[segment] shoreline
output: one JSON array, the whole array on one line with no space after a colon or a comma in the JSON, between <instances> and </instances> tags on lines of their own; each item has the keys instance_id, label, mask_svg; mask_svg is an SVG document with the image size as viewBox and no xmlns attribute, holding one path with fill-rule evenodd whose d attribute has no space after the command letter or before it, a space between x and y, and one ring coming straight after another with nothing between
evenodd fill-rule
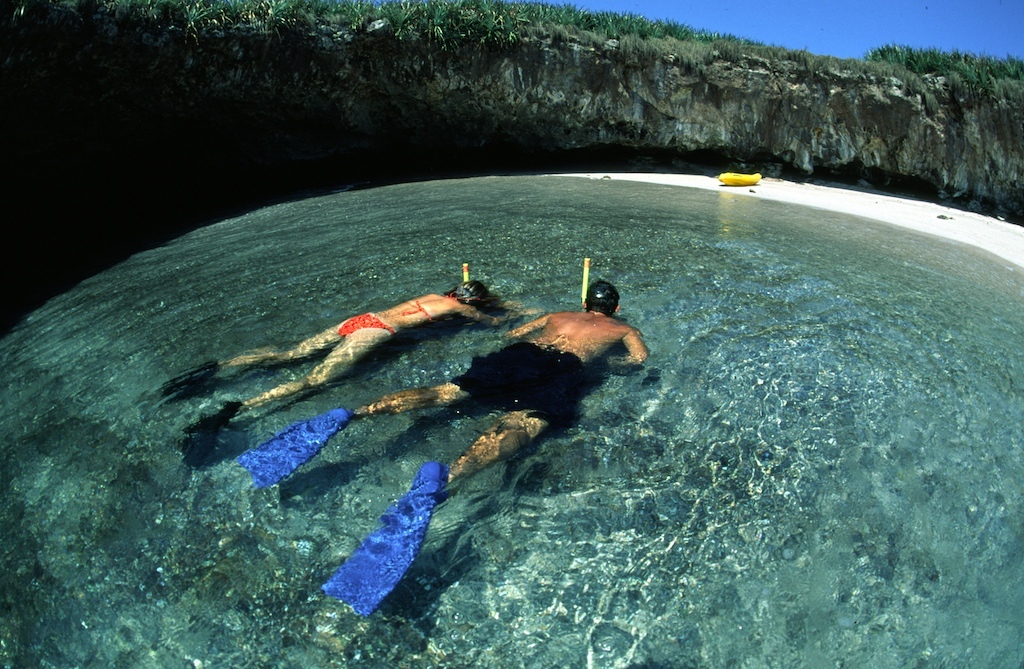
<instances>
[{"instance_id":1,"label":"shoreline","mask_svg":"<svg viewBox=\"0 0 1024 669\"><path fill-rule=\"evenodd\" d=\"M642 173L559 173L552 176L633 181L711 190L727 189L741 195L863 217L969 245L983 250L1024 270L1024 227L989 216L945 206L941 204L886 194L865 188L798 183L775 178L763 178L756 186L732 187L723 185L716 177L690 174Z\"/></svg>"}]
</instances>

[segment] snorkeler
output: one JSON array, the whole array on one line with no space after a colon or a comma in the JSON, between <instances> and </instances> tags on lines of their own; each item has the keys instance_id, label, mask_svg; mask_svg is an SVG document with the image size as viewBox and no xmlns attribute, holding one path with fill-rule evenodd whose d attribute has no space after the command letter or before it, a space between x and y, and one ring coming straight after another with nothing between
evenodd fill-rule
<instances>
[{"instance_id":1,"label":"snorkeler","mask_svg":"<svg viewBox=\"0 0 1024 669\"><path fill-rule=\"evenodd\" d=\"M604 357L606 352L621 342L627 354L621 358L606 356L609 363L641 364L649 354L639 331L613 317L618 310L618 293L612 285L598 280L584 294L585 312L562 312L547 314L512 331L506 336L531 338L482 357L475 357L469 370L446 384L391 393L353 412L342 407L293 423L270 439L244 453L236 460L249 471L257 488L274 485L317 454L331 437L346 426L351 419L381 413L398 413L419 408L449 405L472 398L506 412L453 466L453 477L468 474L508 457L529 443L550 425L570 423L575 417L579 401L586 392L585 364ZM485 457L486 451L493 451L494 457Z\"/></svg>"},{"instance_id":2,"label":"snorkeler","mask_svg":"<svg viewBox=\"0 0 1024 669\"><path fill-rule=\"evenodd\" d=\"M407 301L381 312L357 315L319 334L305 340L292 349L280 352L262 350L238 356L220 364L225 367L245 366L259 363L289 361L303 358L334 345L334 350L303 379L283 384L242 402L241 410L251 408L326 384L349 369L368 354L399 331L419 327L438 320L459 316L490 325L498 325L502 320L484 313L478 308L498 303L482 283L474 280L462 283L445 295L429 294Z\"/></svg>"},{"instance_id":3,"label":"snorkeler","mask_svg":"<svg viewBox=\"0 0 1024 669\"><path fill-rule=\"evenodd\" d=\"M423 464L408 491L385 512L378 526L321 587L325 594L349 603L357 614L369 616L403 577L422 545L435 507L447 497L446 485L458 478L468 476L517 453L550 426L571 423L585 390L583 374L586 365L602 357L621 342L626 351L623 362L642 365L649 353L639 330L613 318L618 309L618 293L612 285L600 280L589 287L584 304L586 312L559 312L546 315L511 331L509 337L529 337L528 341L513 344L491 354L474 358L467 372L440 386L396 392L338 418L341 425L350 418L393 413L433 406L444 406L471 399L506 412L449 467L435 461ZM251 462L243 457L238 460L258 479L268 462L261 458Z\"/></svg>"},{"instance_id":4,"label":"snorkeler","mask_svg":"<svg viewBox=\"0 0 1024 669\"><path fill-rule=\"evenodd\" d=\"M350 369L372 351L400 331L418 327L442 319L461 317L491 325L499 324L501 319L485 314L480 307L496 306L500 303L479 280L462 282L445 295L429 294L412 299L380 312L357 315L284 351L264 349L240 355L225 361L208 363L165 384L163 390L165 396L186 394L221 369L299 360L328 348L334 347L324 360L302 379L284 383L249 399L229 402L213 415L205 417L187 429L183 449L186 462L195 465L202 463L214 446L216 433L240 412L315 389L328 383Z\"/></svg>"},{"instance_id":5,"label":"snorkeler","mask_svg":"<svg viewBox=\"0 0 1024 669\"><path fill-rule=\"evenodd\" d=\"M565 425L575 419L579 403L584 393L584 366L600 358L617 344L623 344L626 350L624 362L641 365L649 354L640 331L613 317L619 307L619 293L609 282L597 281L587 291L584 312L558 312L545 315L509 332L508 336L514 338L530 337L528 341L519 342L487 355L475 357L465 373L440 386L399 391L385 396L355 411L353 418L379 414L392 414L425 407L444 406L470 399L507 411L451 465L448 481L474 473L494 463L508 458L530 443L550 425Z\"/></svg>"}]
</instances>

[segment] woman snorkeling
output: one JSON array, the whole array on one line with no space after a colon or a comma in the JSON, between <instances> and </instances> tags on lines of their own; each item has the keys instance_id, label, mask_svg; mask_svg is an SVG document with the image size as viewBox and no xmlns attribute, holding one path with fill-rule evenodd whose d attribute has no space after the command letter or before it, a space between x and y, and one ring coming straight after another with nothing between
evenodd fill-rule
<instances>
[{"instance_id":1,"label":"woman snorkeling","mask_svg":"<svg viewBox=\"0 0 1024 669\"><path fill-rule=\"evenodd\" d=\"M478 308L494 305L498 302L481 282L475 280L463 282L444 295L430 294L420 296L379 312L360 314L301 342L293 348L283 351L263 350L237 356L219 364L218 367L238 367L269 362L281 362L302 359L329 347L335 347L305 378L283 384L242 402L241 410L255 407L324 385L347 371L374 349L400 331L415 328L442 319L461 317L491 325L497 325L501 320L485 314Z\"/></svg>"},{"instance_id":2,"label":"woman snorkeling","mask_svg":"<svg viewBox=\"0 0 1024 669\"><path fill-rule=\"evenodd\" d=\"M502 320L482 312L481 308L505 306L479 281L467 279L444 295L434 294L422 295L381 311L356 315L283 351L263 349L239 355L222 362L210 362L170 381L163 386L164 396L184 397L195 393L197 387L221 369L245 367L258 364L286 362L303 359L325 349L333 348L322 362L303 378L284 383L246 400L226 402L215 414L204 417L188 428L182 448L186 462L195 466L203 463L215 446L217 432L239 413L269 403L304 393L327 384L349 370L372 351L400 331L419 327L435 321L459 317L496 326Z\"/></svg>"}]
</instances>

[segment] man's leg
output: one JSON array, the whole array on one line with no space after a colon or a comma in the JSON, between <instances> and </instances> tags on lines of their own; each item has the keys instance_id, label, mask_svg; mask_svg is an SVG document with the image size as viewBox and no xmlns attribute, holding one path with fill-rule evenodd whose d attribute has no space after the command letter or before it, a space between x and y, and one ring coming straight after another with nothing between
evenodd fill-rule
<instances>
[{"instance_id":1,"label":"man's leg","mask_svg":"<svg viewBox=\"0 0 1024 669\"><path fill-rule=\"evenodd\" d=\"M550 424L534 412L526 411L515 411L505 415L482 435L476 439L466 452L451 465L449 475L449 483L457 478L471 475L497 462L505 460L529 444Z\"/></svg>"},{"instance_id":2,"label":"man's leg","mask_svg":"<svg viewBox=\"0 0 1024 669\"><path fill-rule=\"evenodd\" d=\"M377 328L365 328L352 333L303 379L282 384L260 395L243 402L243 408L247 409L261 405L271 401L282 399L315 387L323 385L347 371L357 362L384 341L392 336L389 331ZM335 339L339 338L335 332Z\"/></svg>"},{"instance_id":3,"label":"man's leg","mask_svg":"<svg viewBox=\"0 0 1024 669\"><path fill-rule=\"evenodd\" d=\"M355 416L365 416L379 414L396 414L415 409L438 406L446 406L469 397L469 393L463 390L458 385L449 382L438 386L403 390L388 395L355 410Z\"/></svg>"}]
</instances>

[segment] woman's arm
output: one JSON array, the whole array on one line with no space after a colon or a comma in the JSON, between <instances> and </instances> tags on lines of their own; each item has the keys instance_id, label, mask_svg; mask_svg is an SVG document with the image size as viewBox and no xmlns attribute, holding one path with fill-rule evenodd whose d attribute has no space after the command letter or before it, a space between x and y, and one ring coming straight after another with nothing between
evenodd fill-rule
<instances>
[{"instance_id":1,"label":"woman's arm","mask_svg":"<svg viewBox=\"0 0 1024 669\"><path fill-rule=\"evenodd\" d=\"M501 323L502 319L491 316L470 305L459 303L458 307L454 310L459 314L474 321L485 323L489 325L495 326Z\"/></svg>"}]
</instances>

